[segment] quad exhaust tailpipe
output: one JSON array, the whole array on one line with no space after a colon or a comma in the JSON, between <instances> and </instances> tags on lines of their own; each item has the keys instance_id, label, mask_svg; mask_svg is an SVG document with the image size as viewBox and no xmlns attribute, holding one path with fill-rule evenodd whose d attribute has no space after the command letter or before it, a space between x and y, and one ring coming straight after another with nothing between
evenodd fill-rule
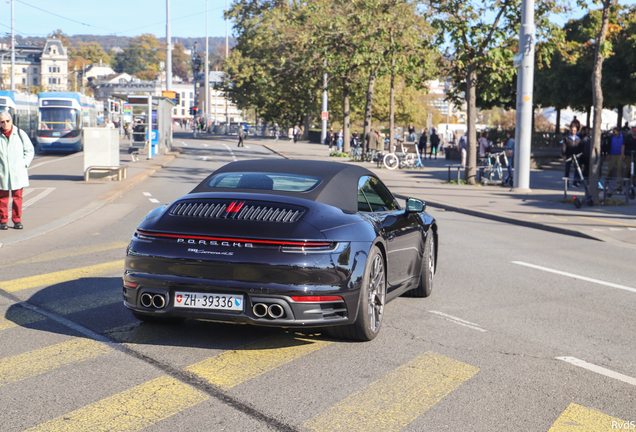
<instances>
[{"instance_id":1,"label":"quad exhaust tailpipe","mask_svg":"<svg viewBox=\"0 0 636 432\"><path fill-rule=\"evenodd\" d=\"M253 312L256 317L261 318L266 316L268 312L268 306L262 303L258 303L253 306Z\"/></svg>"},{"instance_id":2,"label":"quad exhaust tailpipe","mask_svg":"<svg viewBox=\"0 0 636 432\"><path fill-rule=\"evenodd\" d=\"M142 306L148 308L163 309L166 305L166 300L165 296L160 294L155 294L145 293L141 295L140 300Z\"/></svg>"},{"instance_id":3,"label":"quad exhaust tailpipe","mask_svg":"<svg viewBox=\"0 0 636 432\"><path fill-rule=\"evenodd\" d=\"M166 304L166 301L163 295L162 295L157 294L152 297L152 303L155 308L160 309L164 308Z\"/></svg>"},{"instance_id":4,"label":"quad exhaust tailpipe","mask_svg":"<svg viewBox=\"0 0 636 432\"><path fill-rule=\"evenodd\" d=\"M280 318L284 316L285 312L282 306L278 304L274 303L269 305L264 303L258 303L253 306L253 313L257 318L261 318L268 317L274 319Z\"/></svg>"},{"instance_id":5,"label":"quad exhaust tailpipe","mask_svg":"<svg viewBox=\"0 0 636 432\"><path fill-rule=\"evenodd\" d=\"M148 308L152 307L152 300L153 302L152 295L151 295L147 293L143 293L145 294L142 294L140 299L142 306Z\"/></svg>"},{"instance_id":6,"label":"quad exhaust tailpipe","mask_svg":"<svg viewBox=\"0 0 636 432\"><path fill-rule=\"evenodd\" d=\"M281 318L284 314L284 309L278 304L273 304L269 306L268 311L268 315L272 318L276 319L277 318Z\"/></svg>"}]
</instances>

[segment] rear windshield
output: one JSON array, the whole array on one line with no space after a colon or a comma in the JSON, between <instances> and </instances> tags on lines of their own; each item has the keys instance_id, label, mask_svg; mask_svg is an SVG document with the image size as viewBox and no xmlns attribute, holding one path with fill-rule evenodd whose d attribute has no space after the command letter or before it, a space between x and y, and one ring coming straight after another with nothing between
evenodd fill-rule
<instances>
[{"instance_id":1,"label":"rear windshield","mask_svg":"<svg viewBox=\"0 0 636 432\"><path fill-rule=\"evenodd\" d=\"M267 190L293 192L306 192L311 190L317 186L322 181L319 178L292 174L270 173L238 172L231 172L229 173L223 173L213 176L205 186L209 188L251 189L260 190Z\"/></svg>"}]
</instances>

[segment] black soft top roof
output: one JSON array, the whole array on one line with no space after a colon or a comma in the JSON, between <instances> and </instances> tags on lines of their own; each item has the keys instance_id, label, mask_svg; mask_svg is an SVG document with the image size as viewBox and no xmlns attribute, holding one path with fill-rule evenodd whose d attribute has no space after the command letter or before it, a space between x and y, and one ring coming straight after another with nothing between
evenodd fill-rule
<instances>
[{"instance_id":1,"label":"black soft top roof","mask_svg":"<svg viewBox=\"0 0 636 432\"><path fill-rule=\"evenodd\" d=\"M221 167L199 184L191 193L214 192L244 192L255 193L253 189L210 188L205 186L213 176L221 173L234 172L255 172L293 174L316 177L323 180L320 184L308 192L297 192L258 190L258 194L279 195L302 198L330 205L339 208L348 213L354 213L358 211L357 187L359 178L363 176L375 176L372 172L365 168L355 165L333 162L302 160L270 159L260 159L234 162Z\"/></svg>"}]
</instances>

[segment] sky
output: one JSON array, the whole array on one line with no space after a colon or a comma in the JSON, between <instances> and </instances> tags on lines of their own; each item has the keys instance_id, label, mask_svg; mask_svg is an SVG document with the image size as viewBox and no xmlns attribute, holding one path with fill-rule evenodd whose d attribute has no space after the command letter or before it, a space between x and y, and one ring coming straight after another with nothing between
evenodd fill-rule
<instances>
[{"instance_id":1,"label":"sky","mask_svg":"<svg viewBox=\"0 0 636 432\"><path fill-rule=\"evenodd\" d=\"M160 38L166 36L166 0L111 0L107 1L87 0L7 0L0 2L0 33L10 33L10 2L14 1L15 35L30 36L45 36L58 29L69 35L87 34L127 36L137 36L144 33L151 33ZM170 0L171 18L171 34L173 38L186 37L206 37L206 0ZM225 37L226 27L223 15L228 0L207 0L208 16L208 33L210 37ZM579 18L586 13L580 9L575 9L570 18ZM634 5L636 0L620 0L620 5ZM568 19L561 18L556 20L562 26ZM230 22L230 37L232 33L232 23Z\"/></svg>"},{"instance_id":2,"label":"sky","mask_svg":"<svg viewBox=\"0 0 636 432\"><path fill-rule=\"evenodd\" d=\"M69 35L86 34L105 35L114 34L118 36L137 36L144 33L151 33L158 37L166 37L166 0L111 0L107 1L87 0L13 0L14 4L15 34L23 36L45 36L58 29ZM170 0L171 30L171 37L206 37L206 0ZM225 37L226 27L223 16L227 0L208 0L208 33L210 37ZM11 32L10 0L0 1L0 33L5 34ZM233 28L230 23L230 35Z\"/></svg>"}]
</instances>

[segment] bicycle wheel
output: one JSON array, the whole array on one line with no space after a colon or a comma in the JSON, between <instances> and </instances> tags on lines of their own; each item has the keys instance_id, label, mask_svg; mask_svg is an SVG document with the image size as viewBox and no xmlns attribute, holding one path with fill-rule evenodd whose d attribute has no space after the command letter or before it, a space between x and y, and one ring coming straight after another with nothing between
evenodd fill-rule
<instances>
[{"instance_id":1,"label":"bicycle wheel","mask_svg":"<svg viewBox=\"0 0 636 432\"><path fill-rule=\"evenodd\" d=\"M383 161L384 165L387 169L392 170L396 169L399 165L399 161L398 157L394 154L392 153L388 153L390 154L385 155Z\"/></svg>"}]
</instances>

